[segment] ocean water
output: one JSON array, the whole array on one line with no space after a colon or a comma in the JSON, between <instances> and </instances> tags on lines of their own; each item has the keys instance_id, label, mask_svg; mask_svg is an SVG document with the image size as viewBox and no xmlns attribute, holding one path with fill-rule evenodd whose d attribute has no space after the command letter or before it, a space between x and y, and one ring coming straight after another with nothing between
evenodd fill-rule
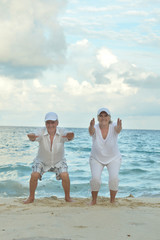
<instances>
[{"instance_id":1,"label":"ocean water","mask_svg":"<svg viewBox=\"0 0 160 240\"><path fill-rule=\"evenodd\" d=\"M127 130L123 129L118 138L119 147L122 157L122 163L119 176L120 182L117 197L125 197L131 194L135 197L160 197L160 130ZM29 183L33 160L36 155L38 148L38 142L30 142L27 137L27 134L36 130L36 127L0 127L0 197L20 197L24 198L28 196L29 192ZM71 184L71 197L91 197L89 183L91 176L89 164L89 157L91 149L91 138L88 133L88 129L76 128L68 128L68 130L72 131L76 134L74 140L65 144L65 152L68 165ZM36 198L55 196L60 197L64 197L63 189L61 185L61 181L57 181L54 173L48 173L43 174L43 181L39 181L36 193ZM109 197L108 180L108 175L107 168L104 168L102 175L102 182L99 196Z\"/></svg>"}]
</instances>

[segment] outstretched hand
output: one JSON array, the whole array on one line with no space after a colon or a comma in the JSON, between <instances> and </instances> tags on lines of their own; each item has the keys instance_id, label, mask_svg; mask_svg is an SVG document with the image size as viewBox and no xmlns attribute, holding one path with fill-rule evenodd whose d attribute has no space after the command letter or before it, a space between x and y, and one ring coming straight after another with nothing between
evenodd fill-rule
<instances>
[{"instance_id":1,"label":"outstretched hand","mask_svg":"<svg viewBox=\"0 0 160 240\"><path fill-rule=\"evenodd\" d=\"M93 136L95 131L95 127L94 129L95 123L95 119L94 118L90 121L89 132L91 136Z\"/></svg>"},{"instance_id":2,"label":"outstretched hand","mask_svg":"<svg viewBox=\"0 0 160 240\"><path fill-rule=\"evenodd\" d=\"M90 127L94 127L95 123L95 119L93 118L90 122Z\"/></svg>"},{"instance_id":3,"label":"outstretched hand","mask_svg":"<svg viewBox=\"0 0 160 240\"><path fill-rule=\"evenodd\" d=\"M40 137L34 134L35 133L31 133L27 135L30 141L35 141L36 139L36 138Z\"/></svg>"},{"instance_id":4,"label":"outstretched hand","mask_svg":"<svg viewBox=\"0 0 160 240\"><path fill-rule=\"evenodd\" d=\"M122 120L118 118L117 120L117 124L116 129L117 133L121 133L120 132L122 129Z\"/></svg>"},{"instance_id":5,"label":"outstretched hand","mask_svg":"<svg viewBox=\"0 0 160 240\"><path fill-rule=\"evenodd\" d=\"M74 133L70 132L71 133L68 133L64 136L61 137L66 138L69 140L72 140L74 137Z\"/></svg>"}]
</instances>

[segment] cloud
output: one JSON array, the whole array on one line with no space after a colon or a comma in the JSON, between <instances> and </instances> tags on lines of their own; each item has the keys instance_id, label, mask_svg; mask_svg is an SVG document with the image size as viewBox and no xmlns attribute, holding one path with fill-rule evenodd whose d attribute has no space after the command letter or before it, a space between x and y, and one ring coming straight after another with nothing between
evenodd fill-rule
<instances>
[{"instance_id":1,"label":"cloud","mask_svg":"<svg viewBox=\"0 0 160 240\"><path fill-rule=\"evenodd\" d=\"M118 61L116 56L112 54L113 53L109 50L105 48L103 48L99 50L97 54L97 58L103 67L109 68L112 64L117 63L117 61Z\"/></svg>"},{"instance_id":2,"label":"cloud","mask_svg":"<svg viewBox=\"0 0 160 240\"><path fill-rule=\"evenodd\" d=\"M155 89L160 88L160 76L156 75L157 74L146 72L142 72L138 71L134 73L133 72L132 76L128 76L127 78L127 75L124 82L130 86L133 87L135 87L147 89Z\"/></svg>"},{"instance_id":3,"label":"cloud","mask_svg":"<svg viewBox=\"0 0 160 240\"><path fill-rule=\"evenodd\" d=\"M1 29L0 62L0 124L5 125L42 125L46 111L54 111L58 113L62 123L66 126L87 127L90 120L101 106L106 106L111 110L113 119L120 117L139 128L139 121L143 129L143 123L156 127L150 117L160 116L159 77L159 55L157 50L159 46L159 9L147 0L144 7L144 1L135 0L132 4L129 0L115 2L110 4L103 1L98 2L92 1L92 6L87 2L83 2L76 0L70 2L66 10L66 1L37 0L19 1L3 0L0 7L0 25ZM137 120L135 124L133 118Z\"/></svg>"},{"instance_id":4,"label":"cloud","mask_svg":"<svg viewBox=\"0 0 160 240\"><path fill-rule=\"evenodd\" d=\"M136 115L158 115L157 109L160 103L159 90L159 76L149 71L140 68L134 64L129 63L117 58L117 56L112 53L112 51L104 47L99 49L93 49L89 41L86 48L86 44L84 48L85 50L84 62L79 61L78 55L81 60L81 55L82 49L80 48L78 49L76 44L72 46L72 50L70 54L70 58L74 57L74 47L77 52L76 58L76 62L72 62L72 67L77 74L70 74L64 86L64 90L65 92L73 102L72 106L74 110L78 104L79 108L85 105L87 110L90 112L94 105L94 109L104 104L110 107L113 111L123 115L123 116ZM114 56L115 62L109 62L112 64L105 65L105 60L103 63L101 58L97 58L99 52L103 53L104 55L109 52L109 56ZM96 56L96 60L93 56L94 62L90 61L91 55ZM83 76L83 80L78 70L80 68ZM148 112L148 107L152 108L152 111ZM92 48L92 54L90 53Z\"/></svg>"},{"instance_id":5,"label":"cloud","mask_svg":"<svg viewBox=\"0 0 160 240\"><path fill-rule=\"evenodd\" d=\"M107 84L108 83L109 84L111 82L109 78L106 77L106 71L103 69L98 69L94 71L93 70L93 74L92 72L94 79L95 77L95 82L101 84Z\"/></svg>"},{"instance_id":6,"label":"cloud","mask_svg":"<svg viewBox=\"0 0 160 240\"><path fill-rule=\"evenodd\" d=\"M104 12L104 13L113 11L117 10L121 10L122 8L123 7L116 5L118 6L110 5L112 6L102 7L90 7L92 6L84 7L80 7L79 10L83 12L84 12L84 11L93 13L98 12L99 13Z\"/></svg>"},{"instance_id":7,"label":"cloud","mask_svg":"<svg viewBox=\"0 0 160 240\"><path fill-rule=\"evenodd\" d=\"M41 83L38 79L33 79L29 81L21 80L22 81L16 80L15 80L5 77L0 77L0 90L1 88L0 95L0 110L7 110L17 112L36 111L41 109L41 105L39 105L39 102L44 102L44 105L47 104L47 99L46 97L50 95L52 98L54 95L54 91L55 93L56 86L52 84L51 83L49 87L45 87L45 85Z\"/></svg>"},{"instance_id":8,"label":"cloud","mask_svg":"<svg viewBox=\"0 0 160 240\"><path fill-rule=\"evenodd\" d=\"M29 1L10 0L6 1L1 1L0 12L0 26L1 30L0 35L1 42L0 47L0 63L4 65L0 72L7 75L7 71L9 68L9 74L16 76L17 69L24 69L24 77L26 74L25 73L30 71L34 75L35 75L42 71L40 69L48 68L52 65L59 65L64 64L65 59L64 54L66 49L66 45L62 27L60 25L58 21L58 17L59 13L63 10L66 5L66 0L55 0L54 2L49 0L44 1L40 0ZM19 78L23 75L22 71L18 76ZM30 77L30 73L27 74L29 78Z\"/></svg>"},{"instance_id":9,"label":"cloud","mask_svg":"<svg viewBox=\"0 0 160 240\"><path fill-rule=\"evenodd\" d=\"M138 116L142 115L146 116L153 115L157 116L160 103L159 88L150 91L150 88L144 88L144 82L148 80L151 74L143 71L134 65L123 62L118 59L116 63L112 64L108 67L102 65L100 61L96 57L100 49L93 49L89 42L83 41L81 43L86 43L84 45L79 42L73 46L70 46L70 60L73 56L77 60L72 62L73 63L68 62L65 71L67 71L66 75L62 72L57 73L60 79L63 75L64 80L59 86L57 85L55 71L51 72L46 83L46 77L45 75L38 78L31 79L27 81L25 79L21 81L5 77L0 77L0 111L3 113L7 112L7 114L3 114L1 116L1 122L7 124L12 118L12 124L19 125L42 125L44 114L48 111L53 111L53 110L59 114L62 124L66 126L80 126L87 127L90 119L99 107L106 106L111 110L113 119L118 116L123 118L131 116ZM81 61L81 55L83 47L85 51L85 62ZM95 56L96 61L88 61L91 55ZM143 84L140 84L139 78L144 80ZM80 68L82 75L76 70ZM148 108L152 109L148 112ZM75 53L77 53L76 58ZM97 74L95 78L95 73Z\"/></svg>"},{"instance_id":10,"label":"cloud","mask_svg":"<svg viewBox=\"0 0 160 240\"><path fill-rule=\"evenodd\" d=\"M126 48L131 51L133 47L136 48L142 48L145 50L148 46L153 47L159 47L159 37L158 33L159 27L159 12L157 7L158 1L154 3L151 1L145 1L145 7L143 1L136 1L132 2L128 1L116 1L110 4L102 1L94 3L92 6L89 3L82 6L77 4L77 7L72 15L65 15L61 20L64 27L65 32L71 36L75 34L84 38L91 39L96 43L100 38L102 42L107 41L113 48L118 47L125 49Z\"/></svg>"}]
</instances>

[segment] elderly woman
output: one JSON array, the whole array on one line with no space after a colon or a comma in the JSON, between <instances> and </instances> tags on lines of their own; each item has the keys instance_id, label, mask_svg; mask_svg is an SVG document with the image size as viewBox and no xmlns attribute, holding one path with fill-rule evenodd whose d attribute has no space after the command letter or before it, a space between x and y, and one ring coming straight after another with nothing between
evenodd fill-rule
<instances>
[{"instance_id":1,"label":"elderly woman","mask_svg":"<svg viewBox=\"0 0 160 240\"><path fill-rule=\"evenodd\" d=\"M112 123L110 111L106 108L102 108L97 111L98 122L99 123L95 124L95 119L93 118L90 123L89 132L92 137L92 147L90 157L90 166L91 170L92 178L90 182L91 187L92 197L91 205L95 205L97 201L98 192L100 188L101 182L101 175L104 167L106 166L108 170L109 175L110 203L114 203L115 199L118 189L118 185L119 181L118 176L120 168L121 162L121 156L120 152L118 148L117 140L118 136L122 129L122 121L118 118L116 123Z\"/></svg>"}]
</instances>

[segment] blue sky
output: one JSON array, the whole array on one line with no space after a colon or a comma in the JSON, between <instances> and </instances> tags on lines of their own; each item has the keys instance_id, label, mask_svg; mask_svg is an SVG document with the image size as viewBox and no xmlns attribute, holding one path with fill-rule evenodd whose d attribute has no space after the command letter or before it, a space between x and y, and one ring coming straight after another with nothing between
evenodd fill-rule
<instances>
[{"instance_id":1,"label":"blue sky","mask_svg":"<svg viewBox=\"0 0 160 240\"><path fill-rule=\"evenodd\" d=\"M0 49L0 125L21 126L42 126L44 122L44 114L49 111L55 111L59 116L61 126L68 127L88 127L90 120L95 117L98 109L104 106L110 109L113 122L119 117L123 120L123 128L132 129L159 129L160 115L160 69L159 65L160 59L160 0L134 0L96 1L72 0L68 1L62 0L36 0L32 1L2 0L0 4L0 36L1 40Z\"/></svg>"}]
</instances>

